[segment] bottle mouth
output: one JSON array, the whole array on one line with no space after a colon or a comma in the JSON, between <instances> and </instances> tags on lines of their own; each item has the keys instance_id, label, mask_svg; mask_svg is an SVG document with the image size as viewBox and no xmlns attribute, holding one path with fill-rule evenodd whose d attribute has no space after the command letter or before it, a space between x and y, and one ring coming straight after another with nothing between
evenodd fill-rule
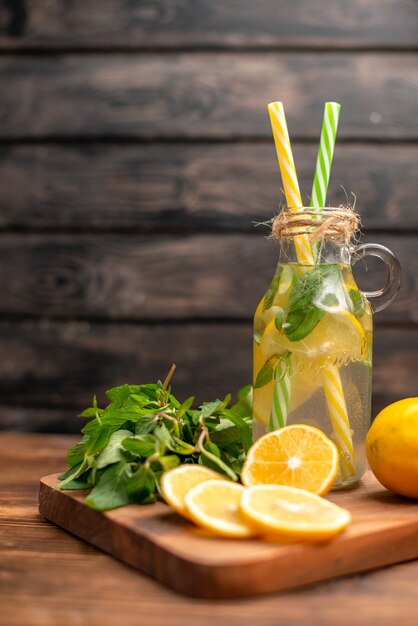
<instances>
[{"instance_id":1,"label":"bottle mouth","mask_svg":"<svg viewBox=\"0 0 418 626\"><path fill-rule=\"evenodd\" d=\"M283 208L273 221L271 237L279 240L293 240L298 237L307 236L311 244L319 240L336 242L336 244L348 246L350 242L358 233L360 226L360 218L353 208L348 206L328 207L323 208L315 207L289 207Z\"/></svg>"},{"instance_id":2,"label":"bottle mouth","mask_svg":"<svg viewBox=\"0 0 418 626\"><path fill-rule=\"evenodd\" d=\"M303 260L297 255L294 238L282 239L279 240L279 264L287 264L296 265L301 268L310 269L319 265L340 265L351 266L352 255L355 248L351 244L347 245L338 241L321 238L310 245L313 251L312 260Z\"/></svg>"}]
</instances>

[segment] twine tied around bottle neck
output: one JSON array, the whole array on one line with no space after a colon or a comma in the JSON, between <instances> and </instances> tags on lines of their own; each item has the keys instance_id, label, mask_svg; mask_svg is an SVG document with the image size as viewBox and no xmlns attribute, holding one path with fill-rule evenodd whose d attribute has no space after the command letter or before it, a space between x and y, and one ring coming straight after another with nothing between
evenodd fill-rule
<instances>
[{"instance_id":1,"label":"twine tied around bottle neck","mask_svg":"<svg viewBox=\"0 0 418 626\"><path fill-rule=\"evenodd\" d=\"M338 244L347 246L360 227L360 218L353 208L346 206L330 207L325 208L305 207L295 210L288 208L284 208L280 212L273 220L271 237L280 240L291 240L296 237L302 235L307 235L312 243L318 240L328 241L332 241Z\"/></svg>"}]
</instances>

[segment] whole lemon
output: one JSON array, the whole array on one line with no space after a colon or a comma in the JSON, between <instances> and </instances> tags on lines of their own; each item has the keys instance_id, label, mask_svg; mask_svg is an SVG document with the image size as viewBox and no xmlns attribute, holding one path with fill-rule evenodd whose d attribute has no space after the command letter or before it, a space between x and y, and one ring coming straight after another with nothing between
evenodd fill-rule
<instances>
[{"instance_id":1,"label":"whole lemon","mask_svg":"<svg viewBox=\"0 0 418 626\"><path fill-rule=\"evenodd\" d=\"M418 498L418 398L407 398L389 405L378 414L368 432L366 439L366 447L367 457L372 470L378 480L388 489L398 494L412 498Z\"/></svg>"}]
</instances>

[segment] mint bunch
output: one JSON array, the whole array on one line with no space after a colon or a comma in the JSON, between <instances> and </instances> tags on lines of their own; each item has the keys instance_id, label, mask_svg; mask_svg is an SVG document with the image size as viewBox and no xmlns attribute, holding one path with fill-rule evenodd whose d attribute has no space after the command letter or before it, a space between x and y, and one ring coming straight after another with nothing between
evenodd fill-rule
<instances>
[{"instance_id":1,"label":"mint bunch","mask_svg":"<svg viewBox=\"0 0 418 626\"><path fill-rule=\"evenodd\" d=\"M251 432L252 389L249 385L240 390L237 402L230 407L231 397L202 404L198 409L193 409L194 397L190 397L182 403L172 394L169 382L174 371L174 365L164 383L133 385L126 384L109 390L106 395L110 402L105 408L99 408L96 401L80 415L89 420L82 429L83 439L66 453L69 469L59 477L58 489L92 489L85 501L91 508L102 511L133 503L153 503L159 494L160 478L163 472L183 463L199 463L223 474L233 480L238 480L246 453L252 443Z\"/></svg>"}]
</instances>

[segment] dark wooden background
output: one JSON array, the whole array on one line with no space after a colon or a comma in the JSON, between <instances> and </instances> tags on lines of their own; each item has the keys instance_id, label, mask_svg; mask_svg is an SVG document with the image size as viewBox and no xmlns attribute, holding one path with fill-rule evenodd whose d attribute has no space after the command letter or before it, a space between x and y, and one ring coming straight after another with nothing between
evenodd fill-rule
<instances>
[{"instance_id":1,"label":"dark wooden background","mask_svg":"<svg viewBox=\"0 0 418 626\"><path fill-rule=\"evenodd\" d=\"M284 100L304 197L310 190L324 100L342 102L339 136L328 202L344 202L346 192L354 191L368 240L388 244L401 260L405 279L397 303L376 317L374 411L398 398L417 394L418 338L418 191L418 1L410 0L182 0L0 0L0 426L19 430L78 431L77 410L108 387L125 382L143 382L163 378L173 360L178 364L174 385L180 397L195 391L200 399L210 399L251 381L251 316L273 273L278 250L264 238L268 231L253 224L270 219L279 202L280 182L266 109L268 101Z\"/></svg>"}]
</instances>

